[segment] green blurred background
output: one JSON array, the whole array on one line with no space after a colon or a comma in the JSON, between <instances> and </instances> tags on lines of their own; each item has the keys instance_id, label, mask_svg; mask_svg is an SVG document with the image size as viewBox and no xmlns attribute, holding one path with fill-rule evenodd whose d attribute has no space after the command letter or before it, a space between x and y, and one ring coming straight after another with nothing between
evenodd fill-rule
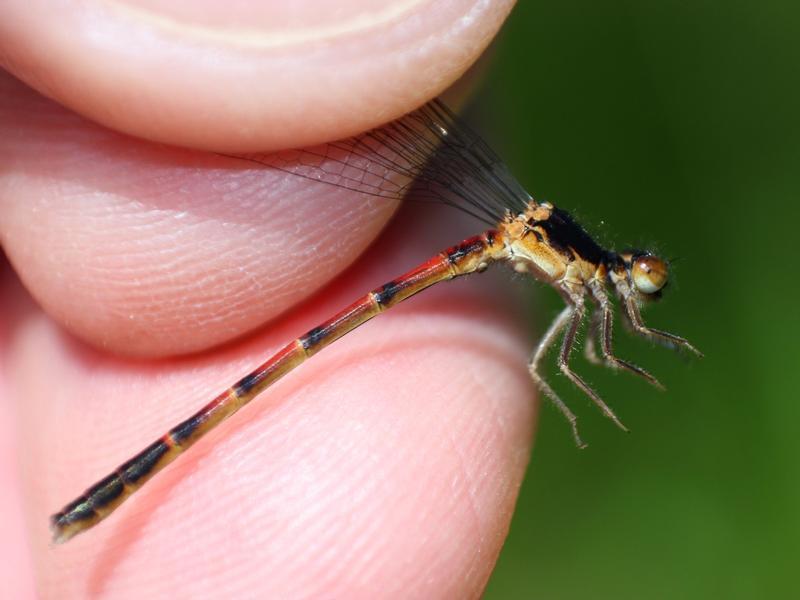
<instances>
[{"instance_id":1,"label":"green blurred background","mask_svg":"<svg viewBox=\"0 0 800 600\"><path fill-rule=\"evenodd\" d=\"M664 301L645 312L648 323L686 336L707 354L702 361L689 360L618 332L618 353L653 371L669 388L664 395L631 376L608 374L579 360L579 369L603 394L634 433L624 436L557 376L555 385L578 411L589 449L578 452L557 410L544 406L536 447L507 542L485 596L490 599L799 598L796 580L800 558L800 353L797 348L800 319L797 308L800 171L800 4L793 2L596 2L589 0L555 3L521 0L497 44L473 117L535 197L550 200L574 212L605 244L654 247L668 257L680 257ZM555 294L538 287L537 304L542 326L561 306Z\"/></svg>"}]
</instances>

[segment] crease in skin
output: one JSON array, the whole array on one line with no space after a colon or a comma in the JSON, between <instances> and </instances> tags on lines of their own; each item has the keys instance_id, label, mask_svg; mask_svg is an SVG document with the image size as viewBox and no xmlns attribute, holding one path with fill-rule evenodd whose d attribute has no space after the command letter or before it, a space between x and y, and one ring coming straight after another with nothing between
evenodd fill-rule
<instances>
[{"instance_id":1,"label":"crease in skin","mask_svg":"<svg viewBox=\"0 0 800 600\"><path fill-rule=\"evenodd\" d=\"M356 17L340 23L300 30L278 31L268 31L246 28L228 28L223 31L198 24L185 23L140 7L135 7L116 0L104 0L103 4L127 18L140 21L147 25L185 37L189 37L206 41L215 41L236 46L262 48L273 48L326 41L339 37L357 34L368 30L387 25L402 18L430 0L405 0L401 2L396 0L377 12Z\"/></svg>"}]
</instances>

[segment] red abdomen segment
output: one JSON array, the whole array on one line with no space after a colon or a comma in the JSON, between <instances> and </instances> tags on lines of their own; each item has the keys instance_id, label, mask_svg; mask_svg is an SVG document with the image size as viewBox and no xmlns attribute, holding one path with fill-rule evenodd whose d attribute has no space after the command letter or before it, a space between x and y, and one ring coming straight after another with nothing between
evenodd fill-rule
<instances>
[{"instance_id":1,"label":"red abdomen segment","mask_svg":"<svg viewBox=\"0 0 800 600\"><path fill-rule=\"evenodd\" d=\"M497 232L490 230L481 235L469 238L437 255L411 271L373 290L331 318L288 344L255 370L226 390L192 416L175 426L157 440L113 471L51 517L54 542L63 542L99 523L151 478L203 436L262 392L274 382L328 345L385 310L436 283L481 270L497 259Z\"/></svg>"}]
</instances>

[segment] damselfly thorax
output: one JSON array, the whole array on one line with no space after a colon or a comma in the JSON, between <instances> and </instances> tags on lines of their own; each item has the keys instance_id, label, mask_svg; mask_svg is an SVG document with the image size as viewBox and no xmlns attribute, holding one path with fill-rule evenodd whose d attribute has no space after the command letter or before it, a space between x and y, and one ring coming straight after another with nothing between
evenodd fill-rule
<instances>
[{"instance_id":1,"label":"damselfly thorax","mask_svg":"<svg viewBox=\"0 0 800 600\"><path fill-rule=\"evenodd\" d=\"M613 296L617 298L622 314L636 333L667 345L700 354L688 341L675 335L645 326L639 308L645 301L659 297L668 279L668 263L645 251L616 252L602 248L568 213L551 204L533 200L484 142L437 100L395 122L351 139L314 148L263 155L255 154L230 157L246 164L277 169L361 193L388 198L402 198L414 181L415 197L450 204L489 224L492 228L447 249L412 270L375 289L288 344L268 360L83 493L50 519L55 541L65 541L99 523L147 481L218 424L317 352L378 314L438 282L485 270L493 263L504 263L554 287L565 300L565 307L543 335L529 363L529 372L538 386L568 420L577 445L583 447L575 415L540 375L540 364L549 349L561 338L557 361L560 370L602 410L603 414L625 429L613 411L570 367L570 357L589 304L593 311L585 350L590 361L631 372L661 388L652 374L614 355L612 346Z\"/></svg>"}]
</instances>

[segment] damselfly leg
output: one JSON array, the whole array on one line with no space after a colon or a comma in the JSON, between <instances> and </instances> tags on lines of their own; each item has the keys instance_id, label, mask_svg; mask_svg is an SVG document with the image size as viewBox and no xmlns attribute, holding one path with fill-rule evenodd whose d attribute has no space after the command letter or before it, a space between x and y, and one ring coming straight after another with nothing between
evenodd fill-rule
<instances>
[{"instance_id":1,"label":"damselfly leg","mask_svg":"<svg viewBox=\"0 0 800 600\"><path fill-rule=\"evenodd\" d=\"M628 297L625 301L625 311L635 332L642 336L657 342L670 348L684 349L701 358L705 355L693 346L689 341L684 338L668 332L648 327L644 323L638 306L635 300Z\"/></svg>"},{"instance_id":2,"label":"damselfly leg","mask_svg":"<svg viewBox=\"0 0 800 600\"><path fill-rule=\"evenodd\" d=\"M569 324L567 325L557 363L560 370L572 383L582 391L600 408L604 415L613 421L623 431L628 431L613 411L583 379L573 371L570 365L570 357L576 341L579 330L585 316L585 303L583 295L579 293L572 293L569 297L568 308L569 312Z\"/></svg>"},{"instance_id":3,"label":"damselfly leg","mask_svg":"<svg viewBox=\"0 0 800 600\"><path fill-rule=\"evenodd\" d=\"M592 318L592 323L590 327L590 334L587 341L595 334L599 337L602 356L602 360L597 361L611 368L625 370L643 378L658 389L665 390L664 386L653 376L648 372L640 367L614 355L612 346L613 324L613 310L607 293L597 282L593 282L589 287L597 306Z\"/></svg>"},{"instance_id":4,"label":"damselfly leg","mask_svg":"<svg viewBox=\"0 0 800 600\"><path fill-rule=\"evenodd\" d=\"M569 321L572 311L571 307L566 306L551 324L540 340L528 366L530 375L538 389L549 398L565 418L569 422L576 445L581 449L587 446L580 437L577 425L577 417L561 399L543 377L539 374L540 363L554 343Z\"/></svg>"},{"instance_id":5,"label":"damselfly leg","mask_svg":"<svg viewBox=\"0 0 800 600\"><path fill-rule=\"evenodd\" d=\"M604 360L597 354L597 342L600 338L601 332L601 321L603 317L603 312L597 305L591 315L584 344L584 354L587 361L592 364L598 366L604 366Z\"/></svg>"}]
</instances>

